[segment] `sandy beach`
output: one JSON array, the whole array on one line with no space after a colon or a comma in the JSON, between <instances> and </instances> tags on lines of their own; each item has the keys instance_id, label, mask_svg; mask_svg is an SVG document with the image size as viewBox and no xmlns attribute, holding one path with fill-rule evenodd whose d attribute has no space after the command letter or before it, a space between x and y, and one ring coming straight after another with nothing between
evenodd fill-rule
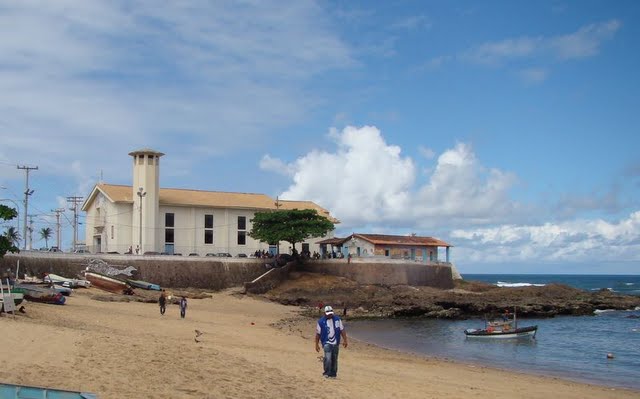
<instances>
[{"instance_id":1,"label":"sandy beach","mask_svg":"<svg viewBox=\"0 0 640 399\"><path fill-rule=\"evenodd\" d=\"M314 350L314 320L299 319L297 309L237 294L232 290L212 294L214 298L190 300L186 319L180 319L178 306L170 305L162 317L156 304L133 302L105 302L91 299L99 290L77 290L64 306L28 303L26 314L0 318L0 333L3 338L2 352L5 366L0 369L0 382L94 392L102 399L115 398L322 398L326 397L379 398L640 398L640 392L588 385L560 379L506 372L489 368L415 356L383 349L352 339L348 349L341 349L339 374L336 380L324 380L319 355ZM195 341L195 329L205 333Z\"/></svg>"}]
</instances>

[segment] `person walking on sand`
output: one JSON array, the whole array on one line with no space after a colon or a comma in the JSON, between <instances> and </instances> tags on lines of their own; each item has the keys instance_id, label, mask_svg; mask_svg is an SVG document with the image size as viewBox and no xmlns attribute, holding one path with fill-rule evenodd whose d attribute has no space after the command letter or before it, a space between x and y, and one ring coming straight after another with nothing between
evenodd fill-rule
<instances>
[{"instance_id":1,"label":"person walking on sand","mask_svg":"<svg viewBox=\"0 0 640 399\"><path fill-rule=\"evenodd\" d=\"M180 300L179 307L180 305L180 312L181 318L185 318L187 306L187 299L184 297L186 296L182 296Z\"/></svg>"},{"instance_id":2,"label":"person walking on sand","mask_svg":"<svg viewBox=\"0 0 640 399\"><path fill-rule=\"evenodd\" d=\"M316 352L320 352L320 342L322 345L324 354L323 361L323 376L326 378L337 378L339 348L341 340L344 348L347 348L347 336L341 318L334 314L333 308L327 305L324 308L325 315L319 319L316 326L315 345Z\"/></svg>"},{"instance_id":3,"label":"person walking on sand","mask_svg":"<svg viewBox=\"0 0 640 399\"><path fill-rule=\"evenodd\" d=\"M158 301L160 309L160 314L163 315L164 315L166 308L166 297L165 290L162 290Z\"/></svg>"}]
</instances>

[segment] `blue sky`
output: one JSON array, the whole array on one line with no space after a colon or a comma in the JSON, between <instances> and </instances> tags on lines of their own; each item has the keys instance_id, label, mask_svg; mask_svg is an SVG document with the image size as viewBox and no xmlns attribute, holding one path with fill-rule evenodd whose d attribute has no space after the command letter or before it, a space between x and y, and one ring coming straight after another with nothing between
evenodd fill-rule
<instances>
[{"instance_id":1,"label":"blue sky","mask_svg":"<svg viewBox=\"0 0 640 399\"><path fill-rule=\"evenodd\" d=\"M640 59L638 48L640 5L633 1L448 2L406 1L382 3L340 1L236 2L5 1L0 3L0 170L0 197L21 201L25 176L14 165L37 165L40 169L31 174L31 210L36 230L55 223L50 210L65 204L67 195L86 196L101 174L106 183L131 184L129 151L146 146L165 152L161 175L162 187L263 193L284 198L315 200L341 220L337 235L364 232L437 236L454 244L453 259L464 273L503 272L638 273L640 262L640 144L638 103ZM63 238L66 247L72 241L66 212Z\"/></svg>"}]
</instances>

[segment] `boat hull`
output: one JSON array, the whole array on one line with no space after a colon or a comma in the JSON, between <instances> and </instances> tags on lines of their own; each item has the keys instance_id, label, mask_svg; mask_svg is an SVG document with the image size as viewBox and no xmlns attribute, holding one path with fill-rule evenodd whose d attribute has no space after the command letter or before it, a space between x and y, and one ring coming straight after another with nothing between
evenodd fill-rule
<instances>
[{"instance_id":1,"label":"boat hull","mask_svg":"<svg viewBox=\"0 0 640 399\"><path fill-rule=\"evenodd\" d=\"M18 288L22 289L24 292L24 299L29 301L45 303L62 305L66 302L66 298L61 293L49 288L32 287L24 285L20 285Z\"/></svg>"},{"instance_id":2,"label":"boat hull","mask_svg":"<svg viewBox=\"0 0 640 399\"><path fill-rule=\"evenodd\" d=\"M61 285L65 287L72 288L76 288L80 287L85 288L90 288L91 283L86 280L72 279L49 273L49 274L45 276L44 281L53 283L57 285Z\"/></svg>"},{"instance_id":3,"label":"boat hull","mask_svg":"<svg viewBox=\"0 0 640 399\"><path fill-rule=\"evenodd\" d=\"M162 289L159 285L139 280L130 280L130 279L126 282L130 285L135 288L140 288L142 289L159 291Z\"/></svg>"},{"instance_id":4,"label":"boat hull","mask_svg":"<svg viewBox=\"0 0 640 399\"><path fill-rule=\"evenodd\" d=\"M0 383L0 398L32 398L55 399L98 399L97 395L90 393L62 390L49 388L17 385Z\"/></svg>"},{"instance_id":5,"label":"boat hull","mask_svg":"<svg viewBox=\"0 0 640 399\"><path fill-rule=\"evenodd\" d=\"M490 331L486 329L468 329L464 331L467 338L482 339L530 339L535 338L537 331L537 326L530 326L507 331Z\"/></svg>"},{"instance_id":6,"label":"boat hull","mask_svg":"<svg viewBox=\"0 0 640 399\"><path fill-rule=\"evenodd\" d=\"M85 277L91 284L97 288L114 293L121 294L125 292L128 288L127 283L121 280L120 280L93 272L86 272Z\"/></svg>"}]
</instances>

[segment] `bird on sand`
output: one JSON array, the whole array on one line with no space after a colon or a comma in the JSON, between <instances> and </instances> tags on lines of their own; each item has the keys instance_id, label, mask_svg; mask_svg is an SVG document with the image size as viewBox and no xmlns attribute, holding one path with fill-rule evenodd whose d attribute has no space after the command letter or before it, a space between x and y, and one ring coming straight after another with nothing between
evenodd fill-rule
<instances>
[{"instance_id":1,"label":"bird on sand","mask_svg":"<svg viewBox=\"0 0 640 399\"><path fill-rule=\"evenodd\" d=\"M197 338L199 337L204 334L204 333L196 329L195 331L196 335L194 339L196 343L200 342L201 341Z\"/></svg>"}]
</instances>

